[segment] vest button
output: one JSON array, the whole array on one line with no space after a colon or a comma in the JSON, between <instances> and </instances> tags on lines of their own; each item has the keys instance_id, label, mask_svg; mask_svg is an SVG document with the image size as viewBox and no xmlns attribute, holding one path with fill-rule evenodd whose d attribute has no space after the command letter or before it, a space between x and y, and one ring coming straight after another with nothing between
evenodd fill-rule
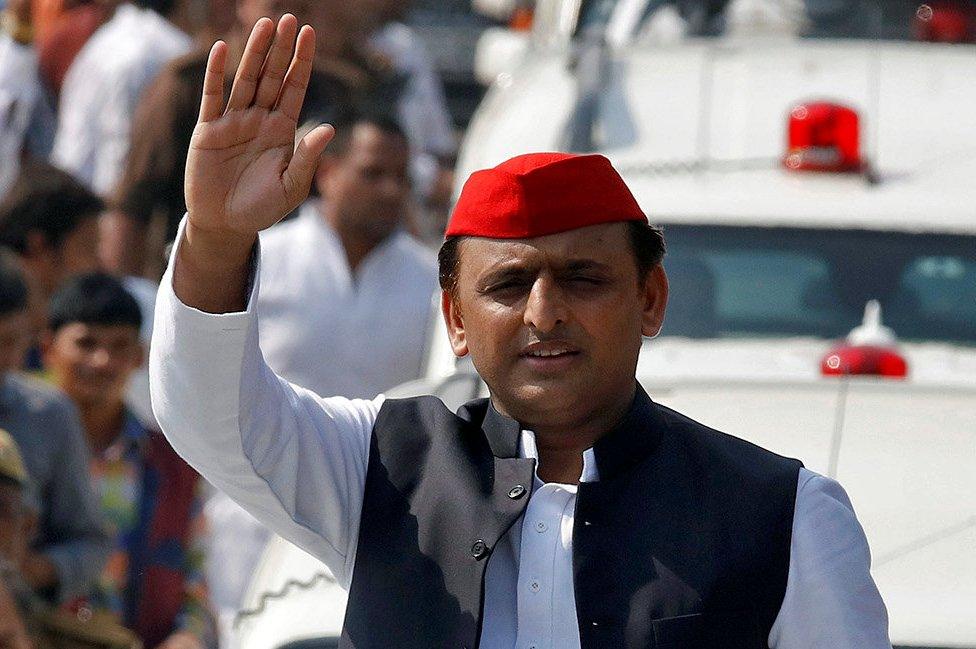
<instances>
[{"instance_id":1,"label":"vest button","mask_svg":"<svg viewBox=\"0 0 976 649\"><path fill-rule=\"evenodd\" d=\"M483 540L479 539L472 545L471 552L472 557L478 560L483 559L488 553L488 546Z\"/></svg>"},{"instance_id":2,"label":"vest button","mask_svg":"<svg viewBox=\"0 0 976 649\"><path fill-rule=\"evenodd\" d=\"M508 498L515 500L521 498L526 492L525 487L521 485L517 485L511 489L508 494Z\"/></svg>"}]
</instances>

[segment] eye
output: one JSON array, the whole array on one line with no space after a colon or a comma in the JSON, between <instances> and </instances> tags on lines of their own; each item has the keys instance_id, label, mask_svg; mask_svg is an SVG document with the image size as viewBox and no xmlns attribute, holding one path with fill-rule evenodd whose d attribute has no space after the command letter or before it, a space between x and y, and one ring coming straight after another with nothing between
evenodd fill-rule
<instances>
[{"instance_id":1,"label":"eye","mask_svg":"<svg viewBox=\"0 0 976 649\"><path fill-rule=\"evenodd\" d=\"M606 282L605 278L593 275L581 274L575 274L567 277L564 281L574 286L589 287L604 285Z\"/></svg>"}]
</instances>

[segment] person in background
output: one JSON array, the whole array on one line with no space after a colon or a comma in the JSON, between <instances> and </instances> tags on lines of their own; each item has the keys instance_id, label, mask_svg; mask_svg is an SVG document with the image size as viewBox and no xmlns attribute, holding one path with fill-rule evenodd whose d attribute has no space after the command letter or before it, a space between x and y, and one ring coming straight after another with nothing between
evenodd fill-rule
<instances>
[{"instance_id":1,"label":"person in background","mask_svg":"<svg viewBox=\"0 0 976 649\"><path fill-rule=\"evenodd\" d=\"M48 386L17 373L29 344L28 287L15 255L0 250L0 426L9 432L18 445L38 499L38 517L37 532L29 549L19 560L18 570L29 586L52 602L67 602L89 591L101 570L108 553L108 540L102 529L101 517L88 476L89 454L76 409L64 395Z\"/></svg>"},{"instance_id":2,"label":"person in background","mask_svg":"<svg viewBox=\"0 0 976 649\"><path fill-rule=\"evenodd\" d=\"M97 254L99 232L97 218L104 206L100 199L68 174L39 161L28 161L23 167L14 185L0 205L0 244L14 251L18 256L31 290L30 328L35 336L45 327L46 302L67 276L96 270L99 265ZM39 369L39 359L31 358L28 365L33 369Z\"/></svg>"},{"instance_id":3,"label":"person in background","mask_svg":"<svg viewBox=\"0 0 976 649\"><path fill-rule=\"evenodd\" d=\"M441 79L434 67L433 60L423 41L405 21L412 3L408 0L363 0L360 15L363 21L363 28L372 46L390 58L394 67L405 79L405 86L397 105L397 116L412 145L411 173L415 192L425 205L446 212L453 187L453 170L457 149L457 142L453 123L448 108ZM432 238L439 239L443 230L439 227Z\"/></svg>"},{"instance_id":4,"label":"person in background","mask_svg":"<svg viewBox=\"0 0 976 649\"><path fill-rule=\"evenodd\" d=\"M108 196L117 183L128 153L133 114L141 94L167 62L189 51L193 42L186 32L186 0L135 0L119 5L110 20L97 30L81 49L66 75L60 99L59 122L51 158L54 164L71 173L102 197Z\"/></svg>"},{"instance_id":5,"label":"person in background","mask_svg":"<svg viewBox=\"0 0 976 649\"><path fill-rule=\"evenodd\" d=\"M18 567L27 553L32 532L32 513L27 503L26 491L28 479L26 469L16 443L7 431L0 429L0 647L7 649L28 649L32 647L27 623L18 601L22 582Z\"/></svg>"},{"instance_id":6,"label":"person in background","mask_svg":"<svg viewBox=\"0 0 976 649\"><path fill-rule=\"evenodd\" d=\"M53 293L69 276L99 269L97 251L100 234L97 217L105 205L99 198L68 174L45 163L32 161L25 166L7 200L0 203L0 244L8 247L18 254L31 288L30 325L34 338L45 328L47 303ZM143 340L148 344L151 334L151 324L157 284L138 277L125 277L122 281L139 302L144 317ZM143 421L150 425L154 422L149 401L147 372L143 368L133 376L127 401ZM42 368L36 347L32 345L27 358L27 368L37 370Z\"/></svg>"},{"instance_id":7,"label":"person in background","mask_svg":"<svg viewBox=\"0 0 976 649\"><path fill-rule=\"evenodd\" d=\"M57 383L78 405L92 458L90 471L113 542L113 551L97 585L86 599L91 609L112 611L125 626L134 630L147 648L188 649L216 646L216 628L201 570L203 525L199 495L199 476L175 454L161 434L145 427L127 408L123 399L130 375L142 365L144 352L139 337L142 317L138 303L114 277L96 273L73 277L51 298L47 333L43 344L45 362Z\"/></svg>"},{"instance_id":8,"label":"person in background","mask_svg":"<svg viewBox=\"0 0 976 649\"><path fill-rule=\"evenodd\" d=\"M420 375L437 282L435 255L400 228L410 191L408 140L396 122L387 116L357 116L337 123L337 135L319 163L314 182L321 199L304 203L297 217L263 233L261 241L267 260L260 274L262 290L257 309L261 318L261 347L271 367L287 379L320 393L359 398L381 392Z\"/></svg>"},{"instance_id":9,"label":"person in background","mask_svg":"<svg viewBox=\"0 0 976 649\"><path fill-rule=\"evenodd\" d=\"M64 80L72 62L97 29L110 19L119 0L76 0L63 8L62 12L53 17L51 23L38 38L37 43L40 75L51 96L57 99L60 95Z\"/></svg>"},{"instance_id":10,"label":"person in background","mask_svg":"<svg viewBox=\"0 0 976 649\"><path fill-rule=\"evenodd\" d=\"M184 172L187 153L201 97L208 50L199 50L173 61L147 90L134 115L131 147L123 174L111 200L112 208L102 219L105 224L101 255L104 266L113 272L159 278L164 262L163 248L175 235L177 225L186 210L183 192ZM389 105L399 90L396 80L360 57L343 54L350 50L353 32L345 15L349 8L339 0L223 0L235 18L232 29L225 36L232 60L243 51L247 30L262 16L277 17L287 12L312 25L323 35L324 53L317 58L321 65L313 71L302 113L303 122L312 115L330 121L365 105ZM233 77L225 79L225 93L229 92Z\"/></svg>"},{"instance_id":11,"label":"person in background","mask_svg":"<svg viewBox=\"0 0 976 649\"><path fill-rule=\"evenodd\" d=\"M36 521L36 503L31 489L30 480L17 445L7 431L0 429L0 646L4 649L139 649L138 639L131 633L103 615L80 615L70 610L56 608L38 598L24 582L18 567L29 550L29 544Z\"/></svg>"},{"instance_id":12,"label":"person in background","mask_svg":"<svg viewBox=\"0 0 976 649\"><path fill-rule=\"evenodd\" d=\"M54 111L40 80L37 57L33 44L33 31L31 6L28 0L12 0L0 12L0 201L4 197L18 175L21 163L26 155L43 158L49 155L53 141L55 126Z\"/></svg>"}]
</instances>

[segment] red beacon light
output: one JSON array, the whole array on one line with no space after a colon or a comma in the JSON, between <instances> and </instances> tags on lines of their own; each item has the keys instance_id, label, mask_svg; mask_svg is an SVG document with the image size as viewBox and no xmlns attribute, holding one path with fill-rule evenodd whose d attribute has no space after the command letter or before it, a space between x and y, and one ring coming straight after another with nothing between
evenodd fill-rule
<instances>
[{"instance_id":1,"label":"red beacon light","mask_svg":"<svg viewBox=\"0 0 976 649\"><path fill-rule=\"evenodd\" d=\"M871 300L866 304L863 324L852 330L844 343L828 352L821 361L821 373L825 376L876 376L890 378L906 378L908 371L907 362L898 352L896 348L897 341L893 331L881 324L881 309L878 300Z\"/></svg>"},{"instance_id":2,"label":"red beacon light","mask_svg":"<svg viewBox=\"0 0 976 649\"><path fill-rule=\"evenodd\" d=\"M976 7L968 3L957 0L942 0L920 5L916 11L912 26L915 39L921 41L943 43L969 43L976 42Z\"/></svg>"},{"instance_id":3,"label":"red beacon light","mask_svg":"<svg viewBox=\"0 0 976 649\"><path fill-rule=\"evenodd\" d=\"M787 152L782 164L788 169L795 171L846 172L861 172L865 167L860 155L860 120L857 111L840 104L827 102L799 103L789 113Z\"/></svg>"}]
</instances>

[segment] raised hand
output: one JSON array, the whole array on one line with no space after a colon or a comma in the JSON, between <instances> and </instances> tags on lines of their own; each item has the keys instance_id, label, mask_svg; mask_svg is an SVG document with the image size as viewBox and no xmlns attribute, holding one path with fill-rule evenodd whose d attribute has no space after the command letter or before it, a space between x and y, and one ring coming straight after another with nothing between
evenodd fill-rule
<instances>
[{"instance_id":1,"label":"raised hand","mask_svg":"<svg viewBox=\"0 0 976 649\"><path fill-rule=\"evenodd\" d=\"M315 46L315 32L308 26L303 26L296 39L297 22L294 16L286 13L275 28L271 19L263 18L256 23L250 35L226 107L223 102L224 72L227 55L227 45L218 41L211 50L206 73L199 119L192 138L187 162L185 192L190 221L197 230L252 235L274 224L298 205L307 196L318 159L332 135L331 127L321 126L306 135L296 150L294 145L297 122L310 76Z\"/></svg>"},{"instance_id":2,"label":"raised hand","mask_svg":"<svg viewBox=\"0 0 976 649\"><path fill-rule=\"evenodd\" d=\"M248 262L258 232L272 225L300 204L308 193L319 158L334 132L330 126L320 126L308 133L295 149L297 121L311 72L315 46L314 30L305 25L298 33L296 17L286 14L277 25L265 17L254 24L225 107L223 100L224 74L228 46L219 40L210 51L200 112L188 154L185 188L188 218L173 270L173 289L185 304L209 312L238 311L246 305Z\"/></svg>"}]
</instances>

